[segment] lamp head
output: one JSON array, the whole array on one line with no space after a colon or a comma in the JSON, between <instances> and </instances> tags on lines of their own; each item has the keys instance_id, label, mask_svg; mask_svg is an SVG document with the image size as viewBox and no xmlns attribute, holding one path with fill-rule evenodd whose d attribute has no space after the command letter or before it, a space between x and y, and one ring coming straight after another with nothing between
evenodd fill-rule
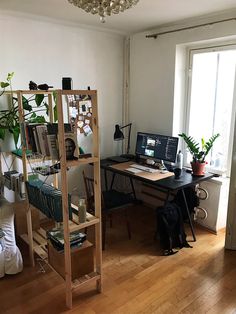
<instances>
[{"instance_id":1,"label":"lamp head","mask_svg":"<svg viewBox=\"0 0 236 314\"><path fill-rule=\"evenodd\" d=\"M115 126L114 139L116 141L122 140L124 139L124 135L122 131L121 132L120 127L117 123Z\"/></svg>"}]
</instances>

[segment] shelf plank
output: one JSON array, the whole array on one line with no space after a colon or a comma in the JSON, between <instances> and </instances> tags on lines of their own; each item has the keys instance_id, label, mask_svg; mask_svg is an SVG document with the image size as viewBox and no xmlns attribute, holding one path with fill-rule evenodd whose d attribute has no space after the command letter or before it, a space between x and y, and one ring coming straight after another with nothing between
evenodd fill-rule
<instances>
[{"instance_id":1,"label":"shelf plank","mask_svg":"<svg viewBox=\"0 0 236 314\"><path fill-rule=\"evenodd\" d=\"M79 278L74 280L72 283L72 291L77 290L75 289L81 288L84 284L88 284L88 283L96 281L100 279L101 279L101 274L100 274L97 272L93 272L89 274L87 274Z\"/></svg>"},{"instance_id":2,"label":"shelf plank","mask_svg":"<svg viewBox=\"0 0 236 314\"><path fill-rule=\"evenodd\" d=\"M36 242L34 238L33 240L33 251L40 257L44 260L47 259L47 251L45 247L46 242L40 243L42 244L37 243L37 240ZM24 242L28 244L29 244L29 240L27 234L22 234L21 236L20 234L21 240L22 238ZM41 238L44 242L44 240L40 235L40 238L38 236L37 239L39 240ZM35 236L35 231L34 234Z\"/></svg>"},{"instance_id":3,"label":"shelf plank","mask_svg":"<svg viewBox=\"0 0 236 314\"><path fill-rule=\"evenodd\" d=\"M71 221L69 222L69 226L70 232L71 232L83 229L90 226L98 224L100 221L100 219L96 217L91 215L92 216L88 218L88 214L87 213L86 218L87 221L83 223L78 223L75 221Z\"/></svg>"},{"instance_id":4,"label":"shelf plank","mask_svg":"<svg viewBox=\"0 0 236 314\"><path fill-rule=\"evenodd\" d=\"M90 157L86 158L80 158L77 160L71 160L69 161L68 159L67 164L68 167L77 166L84 164L87 164L97 162L99 161L99 158L97 157Z\"/></svg>"},{"instance_id":5,"label":"shelf plank","mask_svg":"<svg viewBox=\"0 0 236 314\"><path fill-rule=\"evenodd\" d=\"M97 94L97 90L62 90L62 95L88 95L92 96L90 95L95 95Z\"/></svg>"},{"instance_id":6,"label":"shelf plank","mask_svg":"<svg viewBox=\"0 0 236 314\"><path fill-rule=\"evenodd\" d=\"M42 237L41 234L36 231L33 231L33 237L34 241L40 245L41 246L45 246L47 243L46 237Z\"/></svg>"}]
</instances>

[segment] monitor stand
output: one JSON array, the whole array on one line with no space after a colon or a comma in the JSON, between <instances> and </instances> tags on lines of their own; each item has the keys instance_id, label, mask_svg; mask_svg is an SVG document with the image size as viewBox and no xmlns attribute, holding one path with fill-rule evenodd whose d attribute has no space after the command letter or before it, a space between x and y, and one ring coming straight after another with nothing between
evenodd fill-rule
<instances>
[{"instance_id":1,"label":"monitor stand","mask_svg":"<svg viewBox=\"0 0 236 314\"><path fill-rule=\"evenodd\" d=\"M160 170L167 170L166 166L165 165L163 160L160 160L160 165L161 163Z\"/></svg>"}]
</instances>

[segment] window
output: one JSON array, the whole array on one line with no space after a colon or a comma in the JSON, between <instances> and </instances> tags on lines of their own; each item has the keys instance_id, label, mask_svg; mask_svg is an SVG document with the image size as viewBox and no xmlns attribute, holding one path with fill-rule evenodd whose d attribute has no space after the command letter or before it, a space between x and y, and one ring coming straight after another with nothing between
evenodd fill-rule
<instances>
[{"instance_id":1,"label":"window","mask_svg":"<svg viewBox=\"0 0 236 314\"><path fill-rule=\"evenodd\" d=\"M221 173L225 172L229 172L231 158L233 123L233 106L235 83L236 55L236 47L234 46L206 49L190 50L188 103L187 108L187 117L186 133L194 137L200 142L202 136L206 140L210 138L213 134L220 133L220 137L215 142L212 150L207 157L208 165L213 171ZM190 155L185 158L188 164L190 161Z\"/></svg>"}]
</instances>

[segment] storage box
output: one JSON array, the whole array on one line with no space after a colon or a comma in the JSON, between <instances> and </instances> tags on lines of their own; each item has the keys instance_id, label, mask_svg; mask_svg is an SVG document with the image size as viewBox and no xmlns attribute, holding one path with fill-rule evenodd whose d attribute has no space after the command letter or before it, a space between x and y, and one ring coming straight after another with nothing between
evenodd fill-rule
<instances>
[{"instance_id":1,"label":"storage box","mask_svg":"<svg viewBox=\"0 0 236 314\"><path fill-rule=\"evenodd\" d=\"M82 276L90 273L94 271L94 255L93 244L87 240L83 242L82 247L76 248L71 248L71 266L72 280L73 280ZM60 252L55 249L48 240L48 261L51 266L65 279L65 269L64 252Z\"/></svg>"}]
</instances>

